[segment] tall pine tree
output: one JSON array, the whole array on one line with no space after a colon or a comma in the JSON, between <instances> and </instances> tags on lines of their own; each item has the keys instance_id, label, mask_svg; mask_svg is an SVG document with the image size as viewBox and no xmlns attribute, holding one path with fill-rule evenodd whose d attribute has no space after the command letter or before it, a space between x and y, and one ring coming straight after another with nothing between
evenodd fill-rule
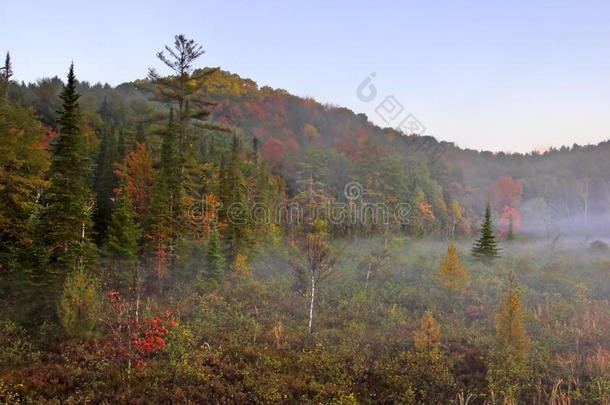
<instances>
[{"instance_id":1,"label":"tall pine tree","mask_svg":"<svg viewBox=\"0 0 610 405\"><path fill-rule=\"evenodd\" d=\"M491 261L499 256L499 250L493 228L491 217L491 212L490 203L488 202L486 207L485 216L480 232L480 238L475 243L472 248L472 255L479 259L487 262Z\"/></svg>"},{"instance_id":2,"label":"tall pine tree","mask_svg":"<svg viewBox=\"0 0 610 405\"><path fill-rule=\"evenodd\" d=\"M92 226L93 195L90 186L90 163L86 153L86 140L80 126L79 95L76 91L76 82L73 65L71 64L66 83L60 96L63 103L58 115L59 134L52 144L51 151L51 163L49 171L49 187L43 197L45 207L40 216L37 233L40 239L37 244L38 262L32 269L33 294L43 300L42 307L54 307L61 292L66 275L76 270L85 271L92 271L96 258L96 250L91 240Z\"/></svg>"},{"instance_id":3,"label":"tall pine tree","mask_svg":"<svg viewBox=\"0 0 610 405\"><path fill-rule=\"evenodd\" d=\"M7 52L4 66L0 67L0 103L8 103L9 97L9 89L11 81L11 78L13 74L12 65L9 52Z\"/></svg>"}]
</instances>

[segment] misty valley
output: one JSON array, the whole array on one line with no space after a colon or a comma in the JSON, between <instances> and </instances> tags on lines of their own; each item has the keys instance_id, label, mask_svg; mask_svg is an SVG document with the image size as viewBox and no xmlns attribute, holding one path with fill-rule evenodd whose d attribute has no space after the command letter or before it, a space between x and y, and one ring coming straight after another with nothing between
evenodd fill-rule
<instances>
[{"instance_id":1,"label":"misty valley","mask_svg":"<svg viewBox=\"0 0 610 405\"><path fill-rule=\"evenodd\" d=\"M79 62L65 66L67 77L46 77L30 83L15 80L24 61L7 56L0 70L0 362L0 402L10 404L485 404L610 404L610 140L595 144L552 147L540 152L516 153L471 150L416 131L418 122L396 128L376 126L363 114L263 85L220 68L208 67L201 44L180 34L156 55L155 66L136 80L113 86L79 79ZM370 76L355 91L358 97L372 97Z\"/></svg>"}]
</instances>

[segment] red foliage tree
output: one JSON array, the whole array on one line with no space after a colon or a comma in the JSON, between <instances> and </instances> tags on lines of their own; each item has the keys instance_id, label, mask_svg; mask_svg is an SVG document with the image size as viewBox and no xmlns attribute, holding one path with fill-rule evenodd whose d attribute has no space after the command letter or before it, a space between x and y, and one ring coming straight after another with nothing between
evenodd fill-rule
<instances>
[{"instance_id":1,"label":"red foliage tree","mask_svg":"<svg viewBox=\"0 0 610 405\"><path fill-rule=\"evenodd\" d=\"M493 199L495 207L499 210L503 207L507 205L514 207L519 207L523 193L523 188L521 184L518 180L514 180L511 176L505 175L496 180L493 185L493 193L494 197Z\"/></svg>"},{"instance_id":2,"label":"red foliage tree","mask_svg":"<svg viewBox=\"0 0 610 405\"><path fill-rule=\"evenodd\" d=\"M353 157L357 155L358 151L358 147L350 140L344 139L339 139L336 144L336 150L346 155L347 156Z\"/></svg>"},{"instance_id":3,"label":"red foliage tree","mask_svg":"<svg viewBox=\"0 0 610 405\"><path fill-rule=\"evenodd\" d=\"M58 133L54 131L49 131L45 136L44 140L41 142L40 147L41 149L45 149L48 147L55 137L57 137Z\"/></svg>"},{"instance_id":4,"label":"red foliage tree","mask_svg":"<svg viewBox=\"0 0 610 405\"><path fill-rule=\"evenodd\" d=\"M293 151L299 149L300 147L299 143L293 138L291 137L289 138L288 138L284 144L285 148L288 150Z\"/></svg>"},{"instance_id":5,"label":"red foliage tree","mask_svg":"<svg viewBox=\"0 0 610 405\"><path fill-rule=\"evenodd\" d=\"M257 128L253 128L252 132L255 137L261 139L266 139L268 136L268 130L264 128L260 127L255 127Z\"/></svg>"},{"instance_id":6,"label":"red foliage tree","mask_svg":"<svg viewBox=\"0 0 610 405\"><path fill-rule=\"evenodd\" d=\"M216 122L224 124L234 124L243 117L243 113L239 104L232 102L226 98L215 107L216 117Z\"/></svg>"},{"instance_id":7,"label":"red foliage tree","mask_svg":"<svg viewBox=\"0 0 610 405\"><path fill-rule=\"evenodd\" d=\"M128 192L136 213L136 219L141 220L148 210L154 185L154 175L151 156L146 147L145 143L136 142L136 150L130 151L128 155L125 159L125 164L116 164L117 169L116 172L119 176L126 176L127 180Z\"/></svg>"},{"instance_id":8,"label":"red foliage tree","mask_svg":"<svg viewBox=\"0 0 610 405\"><path fill-rule=\"evenodd\" d=\"M499 221L500 233L501 236L505 236L508 232L511 220L512 219L513 232L517 232L520 228L521 224L520 217L518 210L512 207L505 205L504 209L502 213Z\"/></svg>"},{"instance_id":9,"label":"red foliage tree","mask_svg":"<svg viewBox=\"0 0 610 405\"><path fill-rule=\"evenodd\" d=\"M261 153L263 157L273 164L277 164L281 161L283 154L282 145L281 141L271 137L264 141L261 149Z\"/></svg>"}]
</instances>

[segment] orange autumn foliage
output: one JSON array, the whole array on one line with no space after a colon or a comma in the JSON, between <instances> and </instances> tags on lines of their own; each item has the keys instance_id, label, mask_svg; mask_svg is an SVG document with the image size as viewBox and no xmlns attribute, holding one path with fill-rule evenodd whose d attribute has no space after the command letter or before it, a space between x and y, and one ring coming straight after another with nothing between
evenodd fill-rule
<instances>
[{"instance_id":1,"label":"orange autumn foliage","mask_svg":"<svg viewBox=\"0 0 610 405\"><path fill-rule=\"evenodd\" d=\"M419 204L419 207L422 220L426 220L427 219L431 220L435 219L435 216L431 209L431 205L424 202L423 202Z\"/></svg>"},{"instance_id":2,"label":"orange autumn foliage","mask_svg":"<svg viewBox=\"0 0 610 405\"><path fill-rule=\"evenodd\" d=\"M446 256L441 259L439 274L434 278L452 295L463 294L465 289L467 288L470 283L470 279L465 270L463 265L460 263L460 259L457 253L454 245L450 245Z\"/></svg>"},{"instance_id":3,"label":"orange autumn foliage","mask_svg":"<svg viewBox=\"0 0 610 405\"><path fill-rule=\"evenodd\" d=\"M514 207L518 207L521 203L523 192L523 188L521 184L518 180L514 180L511 176L505 175L496 180L493 185L493 197L494 205L498 210L506 205Z\"/></svg>"},{"instance_id":4,"label":"orange autumn foliage","mask_svg":"<svg viewBox=\"0 0 610 405\"><path fill-rule=\"evenodd\" d=\"M440 351L441 341L440 326L437 326L431 314L428 313L422 318L420 328L415 332L414 341L415 348L418 352L433 355L438 355Z\"/></svg>"},{"instance_id":5,"label":"orange autumn foliage","mask_svg":"<svg viewBox=\"0 0 610 405\"><path fill-rule=\"evenodd\" d=\"M141 220L147 211L149 206L154 184L154 173L152 165L152 158L144 142L136 142L136 149L129 152L124 164L114 164L117 168L116 172L118 176L126 175L128 191L132 203L134 207L137 219Z\"/></svg>"}]
</instances>

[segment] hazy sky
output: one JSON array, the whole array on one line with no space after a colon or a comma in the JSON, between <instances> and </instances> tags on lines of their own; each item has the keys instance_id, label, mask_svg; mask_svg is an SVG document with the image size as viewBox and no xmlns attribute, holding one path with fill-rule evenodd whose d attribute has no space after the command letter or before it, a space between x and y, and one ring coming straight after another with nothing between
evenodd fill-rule
<instances>
[{"instance_id":1,"label":"hazy sky","mask_svg":"<svg viewBox=\"0 0 610 405\"><path fill-rule=\"evenodd\" d=\"M283 88L291 92L366 113L373 122L387 127L375 110L388 95L405 107L402 115L413 114L426 128L426 133L468 148L526 152L540 146L598 142L610 138L610 1L514 1L386 1L262 1L240 2L206 1L8 1L0 1L0 52L11 51L16 80L33 81L44 76L65 75L70 61L74 60L78 79L94 82L101 81L114 85L146 76L148 66L160 66L154 54L181 32L203 44L207 52L200 60L200 66L218 66L264 85ZM376 97L367 103L357 96L356 88L373 72ZM400 122L391 120L392 127Z\"/></svg>"}]
</instances>

